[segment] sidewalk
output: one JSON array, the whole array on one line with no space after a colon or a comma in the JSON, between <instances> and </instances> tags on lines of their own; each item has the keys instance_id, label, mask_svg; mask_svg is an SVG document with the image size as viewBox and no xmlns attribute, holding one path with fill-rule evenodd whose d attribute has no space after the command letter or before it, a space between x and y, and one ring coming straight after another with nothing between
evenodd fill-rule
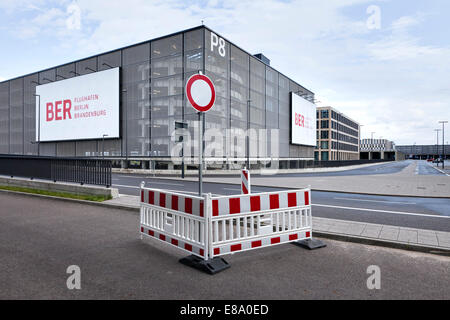
<instances>
[{"instance_id":1,"label":"sidewalk","mask_svg":"<svg viewBox=\"0 0 450 320\"><path fill-rule=\"evenodd\" d=\"M408 228L377 224L313 217L313 230L315 234L320 237L337 239L346 241L357 242L420 251L443 251L448 254L450 251L450 232L444 232L429 230ZM140 198L137 196L122 195L114 199L102 202L103 204L118 208L122 208L139 210L139 204Z\"/></svg>"},{"instance_id":2,"label":"sidewalk","mask_svg":"<svg viewBox=\"0 0 450 320\"><path fill-rule=\"evenodd\" d=\"M416 170L417 163L412 163L400 172L393 174L365 175L343 176L326 176L312 177L290 176L251 176L251 182L252 186L258 186L299 189L311 186L311 190L320 191L339 192L350 193L392 196L423 197L438 198L450 198L450 177L442 175L437 176L417 175ZM227 177L204 177L202 181L213 183L227 183L240 185L241 182L239 177ZM197 178L187 177L184 180L197 181ZM180 179L176 178L166 177L163 179Z\"/></svg>"}]
</instances>

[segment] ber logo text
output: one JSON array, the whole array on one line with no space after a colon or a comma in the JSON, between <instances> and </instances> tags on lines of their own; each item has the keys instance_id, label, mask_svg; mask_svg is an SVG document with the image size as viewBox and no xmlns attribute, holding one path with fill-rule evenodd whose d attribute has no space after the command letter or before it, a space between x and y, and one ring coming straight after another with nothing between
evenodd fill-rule
<instances>
[{"instance_id":1,"label":"ber logo text","mask_svg":"<svg viewBox=\"0 0 450 320\"><path fill-rule=\"evenodd\" d=\"M304 121L305 119L303 115L298 113L295 113L295 125L301 127L305 127L305 121Z\"/></svg>"},{"instance_id":2,"label":"ber logo text","mask_svg":"<svg viewBox=\"0 0 450 320\"><path fill-rule=\"evenodd\" d=\"M48 102L46 105L46 121L48 122L61 120L72 119L71 112L72 105L72 101L69 99L65 99L67 100L63 100L52 102Z\"/></svg>"}]
</instances>

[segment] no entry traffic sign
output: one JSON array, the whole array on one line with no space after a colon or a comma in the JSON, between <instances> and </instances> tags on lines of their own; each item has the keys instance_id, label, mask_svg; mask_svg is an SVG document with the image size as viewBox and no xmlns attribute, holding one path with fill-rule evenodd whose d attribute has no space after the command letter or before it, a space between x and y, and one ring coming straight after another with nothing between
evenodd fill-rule
<instances>
[{"instance_id":1,"label":"no entry traffic sign","mask_svg":"<svg viewBox=\"0 0 450 320\"><path fill-rule=\"evenodd\" d=\"M195 74L189 78L186 84L186 95L188 99L191 104L197 111L202 112L206 112L211 109L214 104L216 95L214 86L210 78L202 74Z\"/></svg>"}]
</instances>

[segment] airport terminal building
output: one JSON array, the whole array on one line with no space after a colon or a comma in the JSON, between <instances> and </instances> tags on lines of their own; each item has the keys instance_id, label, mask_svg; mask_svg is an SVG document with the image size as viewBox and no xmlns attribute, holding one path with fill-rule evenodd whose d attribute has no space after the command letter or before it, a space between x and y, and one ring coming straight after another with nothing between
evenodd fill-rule
<instances>
[{"instance_id":1,"label":"airport terminal building","mask_svg":"<svg viewBox=\"0 0 450 320\"><path fill-rule=\"evenodd\" d=\"M262 55L252 55L230 42L205 26L201 26L191 29L33 73L0 83L0 154L69 157L103 157L115 160L117 164L127 167L137 163L144 168L148 168L151 161L162 169L170 164L170 150L175 140L173 134L176 121L186 122L191 130L198 118L196 111L190 105L185 96L185 83L189 77L201 71L213 80L216 91L215 106L205 115L204 128L229 129L278 129L277 141L268 142L278 144L278 158L286 162L292 159L314 159L316 126L315 110L313 118L297 119L300 115L293 111L292 100L312 104L315 94L271 67L268 59ZM312 144L296 137L293 133L294 122L299 127L309 127L314 136ZM223 158L230 156L225 148ZM256 155L250 154L250 158L257 159ZM76 122L79 127L70 127ZM103 106L98 110L94 108L99 105Z\"/></svg>"}]
</instances>

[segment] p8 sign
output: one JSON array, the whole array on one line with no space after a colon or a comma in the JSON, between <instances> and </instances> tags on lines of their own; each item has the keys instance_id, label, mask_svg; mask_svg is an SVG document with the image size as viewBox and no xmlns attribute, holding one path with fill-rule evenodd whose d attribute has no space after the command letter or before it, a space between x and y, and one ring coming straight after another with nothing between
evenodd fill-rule
<instances>
[{"instance_id":1,"label":"p8 sign","mask_svg":"<svg viewBox=\"0 0 450 320\"><path fill-rule=\"evenodd\" d=\"M211 36L210 40L211 46L211 50L213 53L216 48L220 56L225 57L226 55L226 43L224 39L215 34L216 33L211 32Z\"/></svg>"}]
</instances>

